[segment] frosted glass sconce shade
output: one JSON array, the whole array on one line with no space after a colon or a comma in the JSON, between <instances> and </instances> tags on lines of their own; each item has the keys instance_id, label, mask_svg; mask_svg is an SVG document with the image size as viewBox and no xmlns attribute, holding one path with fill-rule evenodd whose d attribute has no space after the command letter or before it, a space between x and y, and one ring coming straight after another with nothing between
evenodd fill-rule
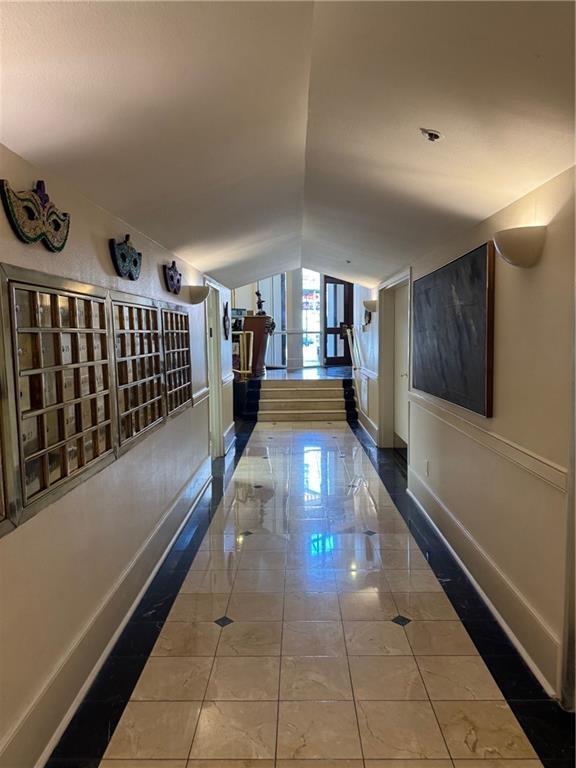
<instances>
[{"instance_id":1,"label":"frosted glass sconce shade","mask_svg":"<svg viewBox=\"0 0 576 768\"><path fill-rule=\"evenodd\" d=\"M502 230L494 234L493 240L497 252L504 260L514 266L526 268L534 266L539 260L542 254L546 235L546 226L526 226Z\"/></svg>"},{"instance_id":2,"label":"frosted glass sconce shade","mask_svg":"<svg viewBox=\"0 0 576 768\"><path fill-rule=\"evenodd\" d=\"M202 302L207 298L210 288L209 286L188 286L189 294L189 300L191 304L198 304Z\"/></svg>"}]
</instances>

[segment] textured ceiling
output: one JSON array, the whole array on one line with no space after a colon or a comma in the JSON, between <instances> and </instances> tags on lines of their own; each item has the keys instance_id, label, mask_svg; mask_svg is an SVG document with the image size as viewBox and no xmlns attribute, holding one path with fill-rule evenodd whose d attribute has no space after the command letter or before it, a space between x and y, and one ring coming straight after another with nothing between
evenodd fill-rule
<instances>
[{"instance_id":1,"label":"textured ceiling","mask_svg":"<svg viewBox=\"0 0 576 768\"><path fill-rule=\"evenodd\" d=\"M372 286L424 253L448 235L475 224L573 164L573 4L549 2L188 3L126 2L58 3L15 2L2 4L2 142L27 160L59 173L91 199L225 284L233 287L300 264ZM446 137L432 145L419 136L420 126L438 128Z\"/></svg>"}]
</instances>

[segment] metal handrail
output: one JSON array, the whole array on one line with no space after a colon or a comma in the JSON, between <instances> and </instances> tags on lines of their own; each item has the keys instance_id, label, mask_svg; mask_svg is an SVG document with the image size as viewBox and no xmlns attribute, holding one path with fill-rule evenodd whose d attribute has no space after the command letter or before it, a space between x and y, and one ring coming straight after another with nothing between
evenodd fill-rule
<instances>
[{"instance_id":1,"label":"metal handrail","mask_svg":"<svg viewBox=\"0 0 576 768\"><path fill-rule=\"evenodd\" d=\"M232 337L238 336L240 363L240 369L232 369L234 374L244 375L248 375L252 374L253 357L254 331L232 331ZM248 345L248 352L246 348Z\"/></svg>"},{"instance_id":2,"label":"metal handrail","mask_svg":"<svg viewBox=\"0 0 576 768\"><path fill-rule=\"evenodd\" d=\"M290 329L288 330L276 330L270 335L296 335L300 334L305 335L303 334L310 335L320 335L324 332L320 331L314 331L302 329Z\"/></svg>"},{"instance_id":3,"label":"metal handrail","mask_svg":"<svg viewBox=\"0 0 576 768\"><path fill-rule=\"evenodd\" d=\"M346 329L347 336L352 358L354 371L364 367L361 347L356 341L354 334L354 327L349 325Z\"/></svg>"}]
</instances>

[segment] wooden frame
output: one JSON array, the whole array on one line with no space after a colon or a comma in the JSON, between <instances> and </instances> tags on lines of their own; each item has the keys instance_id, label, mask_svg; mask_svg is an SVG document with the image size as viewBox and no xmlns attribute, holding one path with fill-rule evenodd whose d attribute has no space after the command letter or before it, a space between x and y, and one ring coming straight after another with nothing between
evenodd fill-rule
<instances>
[{"instance_id":1,"label":"wooden frame","mask_svg":"<svg viewBox=\"0 0 576 768\"><path fill-rule=\"evenodd\" d=\"M413 282L411 299L412 311L412 387L489 418L493 415L494 324L494 291L495 253L494 244L490 241Z\"/></svg>"},{"instance_id":2,"label":"wooden frame","mask_svg":"<svg viewBox=\"0 0 576 768\"><path fill-rule=\"evenodd\" d=\"M346 332L346 327L353 324L354 315L353 302L353 284L343 280L324 275L322 283L322 291L323 301L321 302L322 312L323 344L324 362L325 366L352 365L352 360L351 353ZM326 293L328 285L343 285L344 321L338 326L328 326L326 314ZM344 347L344 355L339 356L328 355L328 346L330 338L337 338L342 340Z\"/></svg>"}]
</instances>

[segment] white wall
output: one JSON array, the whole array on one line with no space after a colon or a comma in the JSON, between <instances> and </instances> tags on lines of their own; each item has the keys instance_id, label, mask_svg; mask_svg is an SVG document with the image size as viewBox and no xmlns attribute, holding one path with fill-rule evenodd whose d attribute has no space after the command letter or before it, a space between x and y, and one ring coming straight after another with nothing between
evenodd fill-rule
<instances>
[{"instance_id":1,"label":"white wall","mask_svg":"<svg viewBox=\"0 0 576 768\"><path fill-rule=\"evenodd\" d=\"M203 400L156 429L116 461L50 505L0 541L0 767L5 768L31 768L52 735L185 516L208 473L208 399ZM45 178L48 192L57 206L71 214L70 238L62 254L51 254L40 245L26 245L15 239L4 213L0 212L1 261L113 289L169 300L173 297L163 287L161 267L174 256L75 192L60 180L32 166L0 146L0 177L8 179L15 190L30 189L36 179ZM141 278L135 283L117 278L108 252L108 238L121 238L127 231L144 257ZM193 392L207 394L204 306L190 306ZM201 284L201 275L183 262L178 262L186 284Z\"/></svg>"},{"instance_id":2,"label":"white wall","mask_svg":"<svg viewBox=\"0 0 576 768\"><path fill-rule=\"evenodd\" d=\"M222 395L222 426L224 438L224 452L230 448L234 440L233 390L233 384L234 376L232 366L232 335L231 328L232 324L231 313L233 294L232 290L212 280L213 285L217 287L219 293L220 309L217 324L217 331L220 335L221 371ZM224 306L228 302L228 314L230 318L230 328L229 339L225 338L223 321L224 313Z\"/></svg>"},{"instance_id":3,"label":"white wall","mask_svg":"<svg viewBox=\"0 0 576 768\"><path fill-rule=\"evenodd\" d=\"M408 432L409 428L408 420L409 352L409 295L410 287L408 282L394 289L394 433L407 445L409 438Z\"/></svg>"},{"instance_id":4,"label":"white wall","mask_svg":"<svg viewBox=\"0 0 576 768\"><path fill-rule=\"evenodd\" d=\"M255 311L257 310L255 292L258 287L258 283L250 283L246 285L236 288L232 290L232 306L235 308L240 308Z\"/></svg>"},{"instance_id":5,"label":"white wall","mask_svg":"<svg viewBox=\"0 0 576 768\"><path fill-rule=\"evenodd\" d=\"M360 348L362 363L362 367L371 372L378 373L378 346L379 342L378 323L378 313L372 313L371 322L363 330L365 308L363 304L364 300L372 300L377 298L377 291L355 284L353 293L354 311L354 328L357 344Z\"/></svg>"},{"instance_id":6,"label":"white wall","mask_svg":"<svg viewBox=\"0 0 576 768\"><path fill-rule=\"evenodd\" d=\"M360 422L376 444L380 445L379 412L380 408L379 379L379 312L373 313L369 324L363 329L365 308L363 302L367 300L377 299L377 290L368 288L355 284L353 297L354 317L354 337L361 366L354 374L358 413Z\"/></svg>"},{"instance_id":7,"label":"white wall","mask_svg":"<svg viewBox=\"0 0 576 768\"><path fill-rule=\"evenodd\" d=\"M301 330L303 326L302 313L302 269L297 269L286 272L286 324L288 330ZM302 338L302 334L288 334L287 341L287 369L296 369L302 367L303 363Z\"/></svg>"},{"instance_id":8,"label":"white wall","mask_svg":"<svg viewBox=\"0 0 576 768\"><path fill-rule=\"evenodd\" d=\"M549 227L542 261L531 269L515 268L496 257L495 311L494 417L489 420L421 392L411 392L409 488L439 527L517 639L535 669L552 691L560 691L559 672L563 650L568 501L567 491L570 468L570 430L572 408L574 250L574 169L558 176L473 229L435 249L427 258L413 265L413 278L419 277L487 241L501 228L544 223Z\"/></svg>"}]
</instances>

